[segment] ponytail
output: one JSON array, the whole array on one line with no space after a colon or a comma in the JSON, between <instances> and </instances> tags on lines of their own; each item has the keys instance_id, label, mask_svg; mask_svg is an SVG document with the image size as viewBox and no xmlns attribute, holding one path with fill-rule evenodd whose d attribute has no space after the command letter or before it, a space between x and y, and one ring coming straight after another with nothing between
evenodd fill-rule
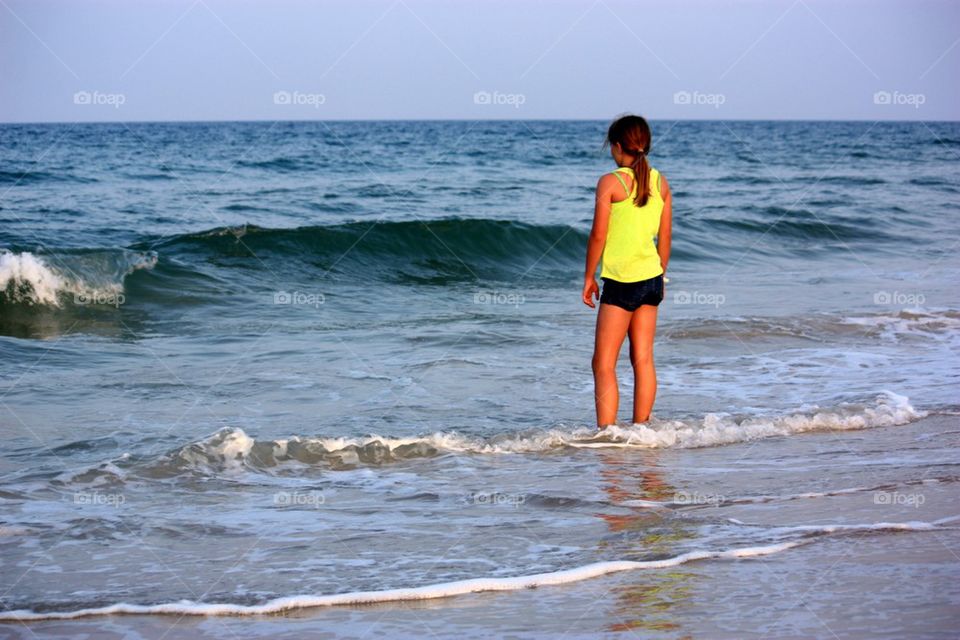
<instances>
[{"instance_id":1,"label":"ponytail","mask_svg":"<svg viewBox=\"0 0 960 640\"><path fill-rule=\"evenodd\" d=\"M649 194L649 179L650 167L645 153L641 150L630 150L635 158L631 165L637 185L637 193L635 197L635 203L638 207L642 207L646 205Z\"/></svg>"}]
</instances>

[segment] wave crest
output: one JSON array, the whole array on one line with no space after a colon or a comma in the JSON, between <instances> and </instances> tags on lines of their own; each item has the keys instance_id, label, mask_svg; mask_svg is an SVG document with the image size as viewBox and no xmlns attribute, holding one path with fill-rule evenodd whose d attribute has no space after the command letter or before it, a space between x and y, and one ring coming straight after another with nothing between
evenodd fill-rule
<instances>
[{"instance_id":1,"label":"wave crest","mask_svg":"<svg viewBox=\"0 0 960 640\"><path fill-rule=\"evenodd\" d=\"M351 272L361 269L389 280L420 280L441 277L472 277L476 275L515 275L537 266L546 275L561 265L566 272L569 264L580 257L587 238L585 230L562 224L542 225L508 220L447 218L438 220L376 221L359 221L328 225L287 228L267 228L249 224L232 227L220 227L201 232L180 235L160 241L158 247L175 255L198 254L245 258L273 256L297 260L309 258L310 264L324 269Z\"/></svg>"},{"instance_id":2,"label":"wave crest","mask_svg":"<svg viewBox=\"0 0 960 640\"><path fill-rule=\"evenodd\" d=\"M82 305L97 304L119 304L124 288L123 279L138 269L152 269L157 261L157 254L151 251L107 250L98 250L59 254L55 256L37 255L31 252L14 252L0 249L0 304L44 305L58 307L70 303Z\"/></svg>"}]
</instances>

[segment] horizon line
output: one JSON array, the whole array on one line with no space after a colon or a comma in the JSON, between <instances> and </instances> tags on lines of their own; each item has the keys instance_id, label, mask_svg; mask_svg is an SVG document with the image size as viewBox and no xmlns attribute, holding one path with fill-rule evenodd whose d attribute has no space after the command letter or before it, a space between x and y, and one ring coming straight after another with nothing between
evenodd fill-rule
<instances>
[{"instance_id":1,"label":"horizon line","mask_svg":"<svg viewBox=\"0 0 960 640\"><path fill-rule=\"evenodd\" d=\"M156 120L88 120L66 121L55 120L41 121L0 121L0 126L19 125L85 125L108 124L227 124L250 123L306 123L329 122L500 122L609 122L612 118L336 118L314 119L270 119L266 119ZM960 120L888 119L873 120L856 118L844 119L822 118L673 118L663 117L659 118L647 117L649 121L704 122L820 122L877 123L883 122L896 123L956 123Z\"/></svg>"}]
</instances>

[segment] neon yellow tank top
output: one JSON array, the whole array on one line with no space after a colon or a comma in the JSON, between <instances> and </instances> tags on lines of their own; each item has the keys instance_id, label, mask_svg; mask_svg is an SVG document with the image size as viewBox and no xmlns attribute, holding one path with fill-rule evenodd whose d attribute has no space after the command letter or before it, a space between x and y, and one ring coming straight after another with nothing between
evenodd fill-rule
<instances>
[{"instance_id":1,"label":"neon yellow tank top","mask_svg":"<svg viewBox=\"0 0 960 640\"><path fill-rule=\"evenodd\" d=\"M612 203L606 239L601 261L601 278L608 278L622 282L635 282L655 277L663 273L654 240L658 232L664 201L660 191L659 172L650 166L649 182L650 192L645 206L639 208L634 202L637 180L633 179L630 193L626 199ZM619 172L624 171L633 178L633 169L629 167L620 167L613 172L626 191L626 184Z\"/></svg>"}]
</instances>

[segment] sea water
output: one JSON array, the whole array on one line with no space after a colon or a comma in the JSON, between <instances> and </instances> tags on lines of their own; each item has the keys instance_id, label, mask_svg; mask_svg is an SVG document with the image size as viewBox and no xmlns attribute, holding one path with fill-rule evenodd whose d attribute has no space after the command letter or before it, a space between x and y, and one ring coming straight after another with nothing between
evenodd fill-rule
<instances>
[{"instance_id":1,"label":"sea water","mask_svg":"<svg viewBox=\"0 0 960 640\"><path fill-rule=\"evenodd\" d=\"M243 637L497 635L685 637L944 635L958 625L958 414L960 126L954 123L654 121L651 160L673 190L673 248L654 348L659 388L651 422L631 425L632 371L622 353L620 424L596 436L591 365L595 312L579 302L596 179L614 166L602 145L605 121L80 124L0 126L0 521L3 634Z\"/></svg>"}]
</instances>

